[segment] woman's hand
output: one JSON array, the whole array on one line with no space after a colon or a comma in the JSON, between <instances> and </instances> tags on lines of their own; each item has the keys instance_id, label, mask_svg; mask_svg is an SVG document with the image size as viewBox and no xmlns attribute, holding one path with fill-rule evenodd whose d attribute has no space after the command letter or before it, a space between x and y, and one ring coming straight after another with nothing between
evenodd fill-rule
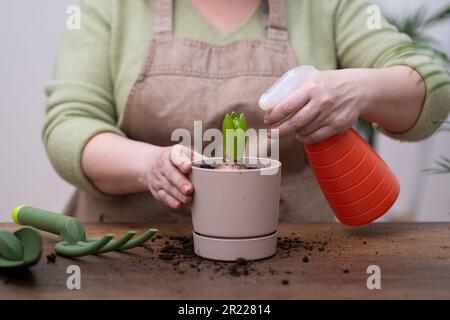
<instances>
[{"instance_id":1,"label":"woman's hand","mask_svg":"<svg viewBox=\"0 0 450 320\"><path fill-rule=\"evenodd\" d=\"M384 130L394 133L403 133L411 129L419 118L426 95L426 86L420 75L413 69L407 66L394 66L389 68L379 69L348 69L329 71L316 71L305 84L272 110L268 111L265 117L265 123L273 129L279 129L280 137L295 133L297 139L304 144L308 144L320 142L336 134L344 131L352 127L360 117L367 121L378 124Z\"/></svg>"},{"instance_id":2,"label":"woman's hand","mask_svg":"<svg viewBox=\"0 0 450 320\"><path fill-rule=\"evenodd\" d=\"M108 194L117 195L146 192L150 191L155 198L163 202L170 207L176 209L191 202L194 189L188 175L192 169L191 160L193 156L204 158L182 145L177 145L170 147L161 147L133 140L111 133L106 132L97 135L91 139L85 147L82 157L82 164L84 172L100 191Z\"/></svg>"},{"instance_id":3,"label":"woman's hand","mask_svg":"<svg viewBox=\"0 0 450 320\"><path fill-rule=\"evenodd\" d=\"M339 70L337 71L318 71L314 72L305 84L293 93L276 107L267 112L264 120L267 125L271 126L271 129L278 129L280 138L290 134L295 134L297 139L304 144L308 144L320 142L334 135L352 127L364 110L364 91L360 84L356 81L358 77L352 77L351 73Z\"/></svg>"},{"instance_id":4,"label":"woman's hand","mask_svg":"<svg viewBox=\"0 0 450 320\"><path fill-rule=\"evenodd\" d=\"M194 188L188 177L188 175L192 169L191 160L191 150L180 145L174 145L176 146L162 148L159 157L152 164L146 175L146 182L153 196L164 203L172 209L178 209L187 204L191 203Z\"/></svg>"}]
</instances>

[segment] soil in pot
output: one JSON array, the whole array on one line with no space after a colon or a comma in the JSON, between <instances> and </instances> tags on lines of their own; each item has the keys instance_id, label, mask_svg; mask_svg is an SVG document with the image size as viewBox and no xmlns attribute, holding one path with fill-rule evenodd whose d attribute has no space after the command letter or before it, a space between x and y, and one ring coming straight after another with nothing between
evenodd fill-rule
<instances>
[{"instance_id":1,"label":"soil in pot","mask_svg":"<svg viewBox=\"0 0 450 320\"><path fill-rule=\"evenodd\" d=\"M230 162L224 162L218 163L211 161L204 161L196 163L193 163L194 166L200 168L204 169L219 170L250 170L267 168L271 165L269 164L265 164L258 160L256 163L250 163L247 159L246 162L242 163Z\"/></svg>"}]
</instances>

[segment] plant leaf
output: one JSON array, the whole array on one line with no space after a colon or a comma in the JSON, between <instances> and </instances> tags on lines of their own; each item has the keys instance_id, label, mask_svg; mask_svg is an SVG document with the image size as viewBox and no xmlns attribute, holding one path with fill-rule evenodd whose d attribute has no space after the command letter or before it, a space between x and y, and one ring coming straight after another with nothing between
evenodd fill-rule
<instances>
[{"instance_id":1,"label":"plant leaf","mask_svg":"<svg viewBox=\"0 0 450 320\"><path fill-rule=\"evenodd\" d=\"M228 146L227 137L227 131L229 130L233 130L234 132L234 127L232 117L228 114L226 114L223 120L222 125L222 129L223 149L223 153L225 158L227 157L231 159L233 158L233 154L234 154L233 148L232 147L230 151L230 148L226 146Z\"/></svg>"},{"instance_id":2,"label":"plant leaf","mask_svg":"<svg viewBox=\"0 0 450 320\"><path fill-rule=\"evenodd\" d=\"M446 157L442 156L440 161L436 161L437 168L433 168L424 170L425 173L436 174L446 174L450 173L450 159Z\"/></svg>"},{"instance_id":3,"label":"plant leaf","mask_svg":"<svg viewBox=\"0 0 450 320\"><path fill-rule=\"evenodd\" d=\"M247 129L247 121L246 117L244 113L241 113L239 119L239 128L240 128L245 132Z\"/></svg>"},{"instance_id":4,"label":"plant leaf","mask_svg":"<svg viewBox=\"0 0 450 320\"><path fill-rule=\"evenodd\" d=\"M425 21L425 26L429 26L440 23L444 21L449 18L450 18L450 4L449 6L444 8L440 11L429 18Z\"/></svg>"},{"instance_id":5,"label":"plant leaf","mask_svg":"<svg viewBox=\"0 0 450 320\"><path fill-rule=\"evenodd\" d=\"M233 118L232 122L233 122L234 129L238 129L239 127L239 120L234 118Z\"/></svg>"},{"instance_id":6,"label":"plant leaf","mask_svg":"<svg viewBox=\"0 0 450 320\"><path fill-rule=\"evenodd\" d=\"M239 161L245 153L246 138L245 134L247 129L247 121L245 116L242 112L239 117L235 111L230 114L226 114L222 123L222 129L223 147L225 160Z\"/></svg>"}]
</instances>

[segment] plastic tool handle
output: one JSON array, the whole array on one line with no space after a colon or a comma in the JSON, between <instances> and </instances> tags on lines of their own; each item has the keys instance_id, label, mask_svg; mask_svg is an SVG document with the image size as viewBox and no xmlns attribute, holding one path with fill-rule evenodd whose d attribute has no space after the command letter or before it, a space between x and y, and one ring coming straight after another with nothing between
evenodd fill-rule
<instances>
[{"instance_id":1,"label":"plastic tool handle","mask_svg":"<svg viewBox=\"0 0 450 320\"><path fill-rule=\"evenodd\" d=\"M16 207L13 211L13 219L16 224L25 225L31 226L41 230L56 234L59 234L62 226L68 223L74 217L69 217L64 215L28 206L23 205Z\"/></svg>"}]
</instances>

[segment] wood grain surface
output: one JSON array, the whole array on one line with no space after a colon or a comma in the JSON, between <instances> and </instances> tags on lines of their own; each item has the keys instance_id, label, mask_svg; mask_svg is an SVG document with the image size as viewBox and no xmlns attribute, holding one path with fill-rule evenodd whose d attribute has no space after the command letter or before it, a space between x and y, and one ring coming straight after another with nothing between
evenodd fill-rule
<instances>
[{"instance_id":1,"label":"wood grain surface","mask_svg":"<svg viewBox=\"0 0 450 320\"><path fill-rule=\"evenodd\" d=\"M131 228L141 232L147 227L158 227L161 231L144 246L124 252L116 252L76 259L68 259L58 256L54 263L48 262L45 256L51 253L58 237L47 233L42 233L44 240L44 253L38 265L26 271L16 272L0 270L0 299L350 299L413 299L417 298L434 299L450 299L450 224L438 223L429 224L415 223L381 223L359 228L350 228L337 224L280 224L278 253L272 258L243 265L205 260L193 255L190 241L191 225L114 225L110 224L88 225L88 235L97 236L107 232L113 232L119 235ZM69 265L78 265L81 270L81 290L67 290L66 283L68 276L66 270ZM366 283L369 276L367 269L371 264L381 267L381 290L369 290ZM0 228L14 231L17 226L2 224Z\"/></svg>"}]
</instances>

